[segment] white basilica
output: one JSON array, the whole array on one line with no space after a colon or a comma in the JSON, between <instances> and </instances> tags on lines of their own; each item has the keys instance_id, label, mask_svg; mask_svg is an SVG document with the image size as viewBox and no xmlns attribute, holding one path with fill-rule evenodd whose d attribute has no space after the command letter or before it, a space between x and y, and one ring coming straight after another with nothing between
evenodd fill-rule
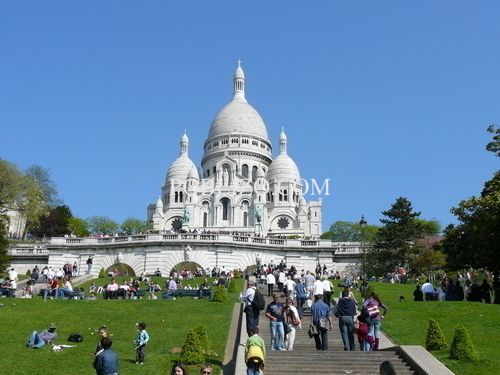
<instances>
[{"instance_id":1,"label":"white basilica","mask_svg":"<svg viewBox=\"0 0 500 375\"><path fill-rule=\"evenodd\" d=\"M234 75L234 87L233 98L216 116L211 125L208 136L204 144L204 155L201 162L203 176L200 178L197 168L188 155L189 140L186 134L181 137L179 157L169 166L158 202L148 205L148 221L152 222L154 229L162 231L177 230L257 232L262 235L282 235L319 236L322 232L321 200L306 202L301 194L302 184L298 167L288 153L286 135L282 129L279 140L279 154L273 158L271 141L268 136L266 125L260 115L245 99L245 76L239 62Z\"/></svg>"}]
</instances>

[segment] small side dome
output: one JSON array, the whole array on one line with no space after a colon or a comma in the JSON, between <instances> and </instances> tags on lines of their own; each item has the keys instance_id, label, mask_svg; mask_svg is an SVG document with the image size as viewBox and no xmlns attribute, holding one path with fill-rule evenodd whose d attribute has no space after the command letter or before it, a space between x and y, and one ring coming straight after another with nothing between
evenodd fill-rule
<instances>
[{"instance_id":1,"label":"small side dome","mask_svg":"<svg viewBox=\"0 0 500 375\"><path fill-rule=\"evenodd\" d=\"M286 182L293 181L297 184L300 184L300 174L297 165L287 154L283 153L277 157L273 161L270 166L268 171L267 176L268 181L272 183L273 181Z\"/></svg>"},{"instance_id":2,"label":"small side dome","mask_svg":"<svg viewBox=\"0 0 500 375\"><path fill-rule=\"evenodd\" d=\"M171 165L168 169L167 176L166 178L167 182L173 180L182 181L186 180L192 168L196 168L193 162L189 158L186 154L181 154Z\"/></svg>"},{"instance_id":3,"label":"small side dome","mask_svg":"<svg viewBox=\"0 0 500 375\"><path fill-rule=\"evenodd\" d=\"M263 169L259 167L257 170L256 177L259 178L265 178L266 176L266 175Z\"/></svg>"},{"instance_id":4,"label":"small side dome","mask_svg":"<svg viewBox=\"0 0 500 375\"><path fill-rule=\"evenodd\" d=\"M161 199L161 197L159 197L156 203L156 207L157 209L159 208L163 208L163 203Z\"/></svg>"},{"instance_id":5,"label":"small side dome","mask_svg":"<svg viewBox=\"0 0 500 375\"><path fill-rule=\"evenodd\" d=\"M199 175L197 169L194 167L192 167L189 172L188 175L188 179L194 179L198 181L199 181Z\"/></svg>"}]
</instances>

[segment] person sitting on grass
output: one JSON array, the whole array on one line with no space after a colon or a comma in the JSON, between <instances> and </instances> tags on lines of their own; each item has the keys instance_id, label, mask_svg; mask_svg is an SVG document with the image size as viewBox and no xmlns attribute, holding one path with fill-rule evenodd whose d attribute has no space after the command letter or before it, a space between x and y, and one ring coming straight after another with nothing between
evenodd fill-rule
<instances>
[{"instance_id":1,"label":"person sitting on grass","mask_svg":"<svg viewBox=\"0 0 500 375\"><path fill-rule=\"evenodd\" d=\"M34 349L38 349L42 347L46 344L52 343L57 337L56 329L56 325L53 323L51 323L48 328L40 333L34 330L27 342L26 346Z\"/></svg>"}]
</instances>

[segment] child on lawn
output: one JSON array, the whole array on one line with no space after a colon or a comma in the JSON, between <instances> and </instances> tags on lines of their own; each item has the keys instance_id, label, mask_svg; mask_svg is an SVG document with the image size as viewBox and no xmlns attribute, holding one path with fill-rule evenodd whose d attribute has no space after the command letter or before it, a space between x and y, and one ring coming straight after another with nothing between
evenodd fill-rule
<instances>
[{"instance_id":1,"label":"child on lawn","mask_svg":"<svg viewBox=\"0 0 500 375\"><path fill-rule=\"evenodd\" d=\"M149 339L149 335L146 330L146 323L142 322L138 324L138 333L137 337L135 341L136 349L136 364L144 364L145 351L147 343L148 343Z\"/></svg>"}]
</instances>

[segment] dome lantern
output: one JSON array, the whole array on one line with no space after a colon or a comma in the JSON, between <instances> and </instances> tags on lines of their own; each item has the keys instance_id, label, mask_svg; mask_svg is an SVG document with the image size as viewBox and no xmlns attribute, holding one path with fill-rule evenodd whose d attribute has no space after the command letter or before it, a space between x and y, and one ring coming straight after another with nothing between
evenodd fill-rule
<instances>
[{"instance_id":1,"label":"dome lantern","mask_svg":"<svg viewBox=\"0 0 500 375\"><path fill-rule=\"evenodd\" d=\"M243 71L241 67L241 60L238 60L238 66L234 74L233 83L234 90L233 95L234 93L234 99L238 99L244 102L246 102L245 95L245 86L244 88L245 80L245 76Z\"/></svg>"}]
</instances>

